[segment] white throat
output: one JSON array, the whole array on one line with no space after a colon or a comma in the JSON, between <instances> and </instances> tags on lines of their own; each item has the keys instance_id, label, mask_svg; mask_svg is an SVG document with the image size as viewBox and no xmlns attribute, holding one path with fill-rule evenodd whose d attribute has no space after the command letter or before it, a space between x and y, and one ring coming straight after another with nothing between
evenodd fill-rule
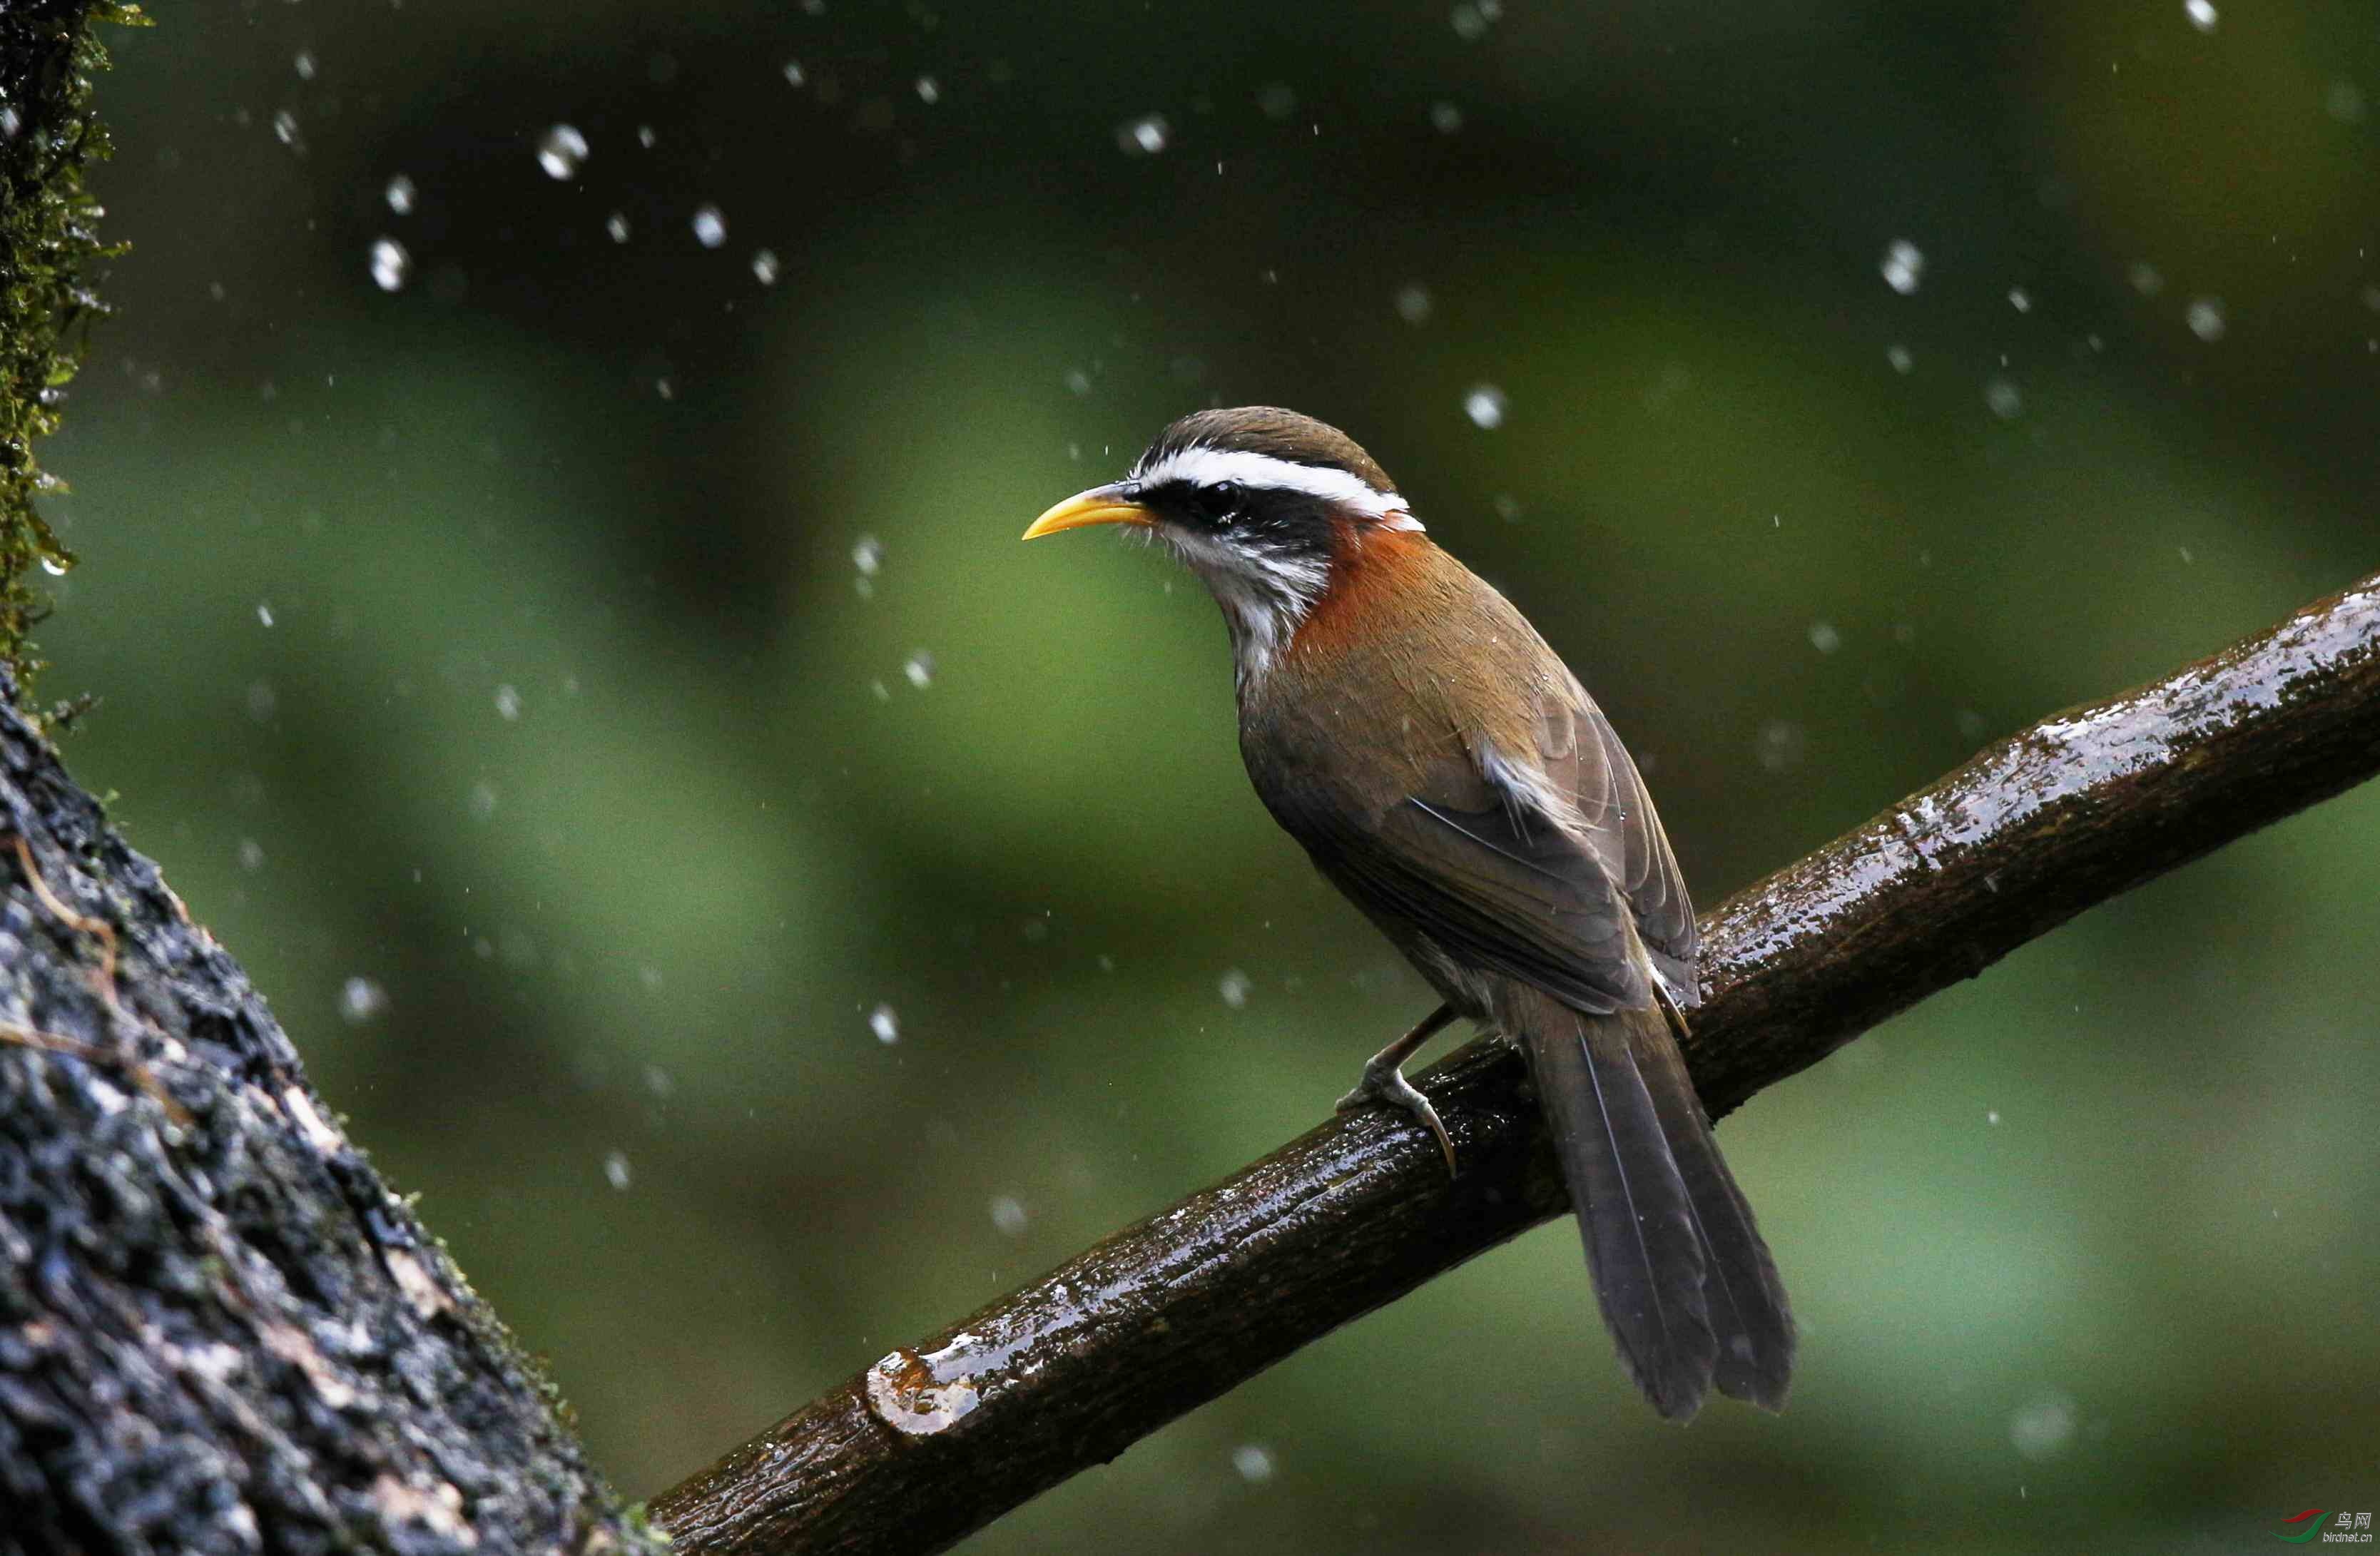
<instances>
[{"instance_id":1,"label":"white throat","mask_svg":"<svg viewBox=\"0 0 2380 1556\"><path fill-rule=\"evenodd\" d=\"M1328 581L1328 564L1229 543L1174 525L1160 525L1157 533L1206 584L1223 613L1232 645L1238 683L1245 688L1264 677L1320 596Z\"/></svg>"}]
</instances>

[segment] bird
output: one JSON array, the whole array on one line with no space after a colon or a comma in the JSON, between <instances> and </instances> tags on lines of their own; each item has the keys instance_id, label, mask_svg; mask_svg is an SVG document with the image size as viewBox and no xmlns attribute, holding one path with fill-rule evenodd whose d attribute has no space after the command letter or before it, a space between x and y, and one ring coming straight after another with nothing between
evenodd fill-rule
<instances>
[{"instance_id":1,"label":"bird","mask_svg":"<svg viewBox=\"0 0 2380 1556\"><path fill-rule=\"evenodd\" d=\"M1511 602L1434 542L1382 467L1339 428L1280 407L1197 410L1165 426L1119 481L1092 487L1049 507L1024 533L1027 541L1093 525L1123 525L1169 550L1204 583L1220 608L1233 657L1241 752L1256 795L1318 868L1417 969L1442 1003L1369 1061L1338 1108L1399 1107L1431 1132L1457 1173L1455 1147L1431 1101L1402 1074L1411 1055L1459 1015L1522 1049L1576 1211L1593 1285L1624 1371L1663 1418L1691 1420L1712 1389L1772 1411L1785 1404L1797 1336L1780 1278L1744 1196L1719 1152L1678 1043L1699 996L1697 922L1679 866L1634 762L1579 679Z\"/></svg>"}]
</instances>

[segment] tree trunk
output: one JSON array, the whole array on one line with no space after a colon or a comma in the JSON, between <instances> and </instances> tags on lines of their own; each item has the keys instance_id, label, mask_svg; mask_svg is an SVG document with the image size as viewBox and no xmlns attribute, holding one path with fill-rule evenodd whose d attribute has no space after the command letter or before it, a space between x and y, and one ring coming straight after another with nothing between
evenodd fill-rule
<instances>
[{"instance_id":1,"label":"tree trunk","mask_svg":"<svg viewBox=\"0 0 2380 1556\"><path fill-rule=\"evenodd\" d=\"M295 1050L230 956L188 916L152 864L124 845L21 708L33 561L67 562L31 507L43 484L32 441L51 430L91 299L79 271L101 249L79 172L105 139L83 111L90 74L105 64L88 25L127 13L93 0L0 0L0 1556L186 1552L661 1550L591 1469L546 1382L311 1090Z\"/></svg>"},{"instance_id":2,"label":"tree trunk","mask_svg":"<svg viewBox=\"0 0 2380 1556\"><path fill-rule=\"evenodd\" d=\"M293 1046L231 957L188 915L153 864L127 847L13 706L0 706L0 863L9 881L0 921L0 1552L468 1551L662 1550L588 1465L550 1386L312 1090Z\"/></svg>"}]
</instances>

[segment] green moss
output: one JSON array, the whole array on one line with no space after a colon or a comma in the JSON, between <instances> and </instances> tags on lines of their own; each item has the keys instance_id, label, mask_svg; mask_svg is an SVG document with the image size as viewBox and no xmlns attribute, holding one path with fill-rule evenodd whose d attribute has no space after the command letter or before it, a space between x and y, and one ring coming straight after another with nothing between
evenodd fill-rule
<instances>
[{"instance_id":1,"label":"green moss","mask_svg":"<svg viewBox=\"0 0 2380 1556\"><path fill-rule=\"evenodd\" d=\"M84 165L109 153L106 134L86 109L93 75L107 67L107 55L92 34L94 24L149 25L139 6L104 0L36 0L0 7L0 658L14 673L19 701L30 708L29 682L41 664L27 633L45 611L34 572L37 563L61 572L74 561L39 513L35 499L64 485L38 465L35 442L56 429L66 388L79 364L91 322L105 312L85 276L91 262L119 251L96 236L101 210L82 185Z\"/></svg>"}]
</instances>

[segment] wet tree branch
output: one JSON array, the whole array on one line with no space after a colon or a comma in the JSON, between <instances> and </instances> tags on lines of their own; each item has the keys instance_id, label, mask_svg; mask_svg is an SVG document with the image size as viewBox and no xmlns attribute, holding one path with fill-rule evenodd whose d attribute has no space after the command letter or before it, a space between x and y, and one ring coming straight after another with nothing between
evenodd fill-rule
<instances>
[{"instance_id":1,"label":"wet tree branch","mask_svg":"<svg viewBox=\"0 0 2380 1556\"><path fill-rule=\"evenodd\" d=\"M704 1555L937 1550L1348 1321L1568 1207L1515 1056L1475 1042L1423 1078L1460 1147L1464 1173L1451 1185L1431 1139L1403 1118L1377 1112L1333 1119L1236 1175L1117 1235L914 1348L897 1351L655 1501L652 1513L683 1551ZM1794 865L1730 899L1704 919L1706 991L1688 1060L1714 1115L1814 1064L1855 1036L2101 901L2380 772L2380 574L2252 638L2145 687L2043 721Z\"/></svg>"}]
</instances>

